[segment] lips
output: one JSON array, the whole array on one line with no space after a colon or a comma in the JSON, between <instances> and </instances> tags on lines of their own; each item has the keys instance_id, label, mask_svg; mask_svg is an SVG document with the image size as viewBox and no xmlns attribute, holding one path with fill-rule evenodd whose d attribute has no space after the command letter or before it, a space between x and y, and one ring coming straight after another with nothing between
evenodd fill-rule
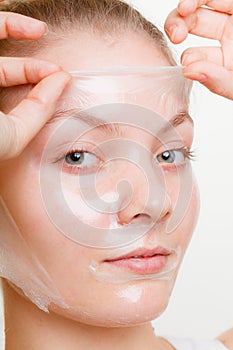
<instances>
[{"instance_id":1,"label":"lips","mask_svg":"<svg viewBox=\"0 0 233 350\"><path fill-rule=\"evenodd\" d=\"M122 268L132 271L139 274L146 274L157 273L163 269L167 263L169 256L171 252L163 247L160 246L150 250L143 248L138 249L127 254L110 260L105 260L106 263Z\"/></svg>"}]
</instances>

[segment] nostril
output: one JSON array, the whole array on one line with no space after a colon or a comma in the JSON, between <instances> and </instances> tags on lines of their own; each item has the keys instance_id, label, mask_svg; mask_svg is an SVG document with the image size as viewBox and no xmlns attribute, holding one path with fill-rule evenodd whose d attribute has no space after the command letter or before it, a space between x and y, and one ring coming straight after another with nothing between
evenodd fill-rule
<instances>
[{"instance_id":1,"label":"nostril","mask_svg":"<svg viewBox=\"0 0 233 350\"><path fill-rule=\"evenodd\" d=\"M131 218L127 220L122 220L125 218L123 218L118 215L119 223L119 224L124 225L143 225L150 226L152 224L152 220L150 216L146 214L142 213L137 213L139 214L136 214Z\"/></svg>"},{"instance_id":2,"label":"nostril","mask_svg":"<svg viewBox=\"0 0 233 350\"><path fill-rule=\"evenodd\" d=\"M161 221L163 222L167 221L170 217L171 216L171 212L169 209L164 216L163 214L163 218L162 216Z\"/></svg>"},{"instance_id":3,"label":"nostril","mask_svg":"<svg viewBox=\"0 0 233 350\"><path fill-rule=\"evenodd\" d=\"M135 219L139 217L140 215L141 214L136 214L134 217Z\"/></svg>"},{"instance_id":4,"label":"nostril","mask_svg":"<svg viewBox=\"0 0 233 350\"><path fill-rule=\"evenodd\" d=\"M141 213L137 213L139 214L134 215L133 219L131 221L132 224L143 225L151 225L152 221L151 217L147 214Z\"/></svg>"}]
</instances>

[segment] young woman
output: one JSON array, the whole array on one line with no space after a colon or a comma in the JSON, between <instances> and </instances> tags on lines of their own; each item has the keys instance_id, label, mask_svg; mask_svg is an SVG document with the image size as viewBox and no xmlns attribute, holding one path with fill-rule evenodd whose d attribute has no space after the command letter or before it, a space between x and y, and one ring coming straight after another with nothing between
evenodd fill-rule
<instances>
[{"instance_id":1,"label":"young woman","mask_svg":"<svg viewBox=\"0 0 233 350\"><path fill-rule=\"evenodd\" d=\"M182 259L196 223L199 208L198 191L189 163L193 134L193 123L187 112L187 84L181 76L160 32L131 7L117 0L63 1L24 0L6 3L1 5L1 56L1 86L0 146L1 240L1 274L3 281L6 333L6 350L29 349L154 349L161 350L178 349L233 349L232 331L209 343L184 343L157 337L150 322L165 310ZM201 82L214 92L233 99L233 88L231 81L231 21L232 1L211 1L185 0L167 18L166 31L174 43L183 42L188 32L221 40L222 48L187 50L182 59L184 76ZM96 186L99 197L111 202L115 185L126 178L132 186L131 202L124 201L128 188L123 186L118 192L122 201L113 214L117 221L111 222L112 213L109 209L99 212L90 207L93 193L81 192L99 169ZM57 223L62 224L65 217L58 198L57 173L62 178L61 182L69 205L80 220L74 234L62 234ZM146 219L154 221L153 227L135 241L127 237L117 246L111 235L112 227L124 230L128 227L136 231L144 225ZM168 235L168 225L176 215L176 204L181 192L177 178L189 192L181 216ZM95 237L95 231L103 233L102 228L107 228L108 245L103 249ZM124 67L131 71L126 92L122 92L126 80ZM131 163L140 165L147 175L145 179ZM150 82L154 75L157 85L144 89L145 82ZM152 90L155 104L151 102L146 89ZM85 104L85 114L80 113L80 101ZM130 162L122 162L122 155L129 155ZM140 93L131 82L139 81ZM93 124L91 129L84 127L87 122ZM213 6L212 12L201 5ZM86 244L91 233L92 244ZM74 122L74 109L79 120ZM161 134L161 128L166 129L168 133ZM112 156L105 158L103 150ZM110 161L116 153L116 162ZM83 221L89 230L83 230ZM79 141L74 142L76 133ZM177 84L174 89L174 75Z\"/></svg>"}]
</instances>

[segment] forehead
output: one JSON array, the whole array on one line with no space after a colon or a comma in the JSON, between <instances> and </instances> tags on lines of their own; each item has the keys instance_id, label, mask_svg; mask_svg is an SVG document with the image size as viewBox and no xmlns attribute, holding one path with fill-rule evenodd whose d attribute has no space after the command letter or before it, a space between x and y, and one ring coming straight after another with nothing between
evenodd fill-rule
<instances>
[{"instance_id":1,"label":"forehead","mask_svg":"<svg viewBox=\"0 0 233 350\"><path fill-rule=\"evenodd\" d=\"M90 31L78 31L74 32L73 29L71 32L61 35L58 40L57 37L53 41L53 34L49 33L47 39L49 44L37 53L36 56L41 58L50 60L59 64L66 70L70 71L81 70L101 69L105 67L109 68L119 66L160 66L169 65L169 61L164 56L161 51L155 43L143 34L129 32L110 35L108 34L94 33Z\"/></svg>"},{"instance_id":2,"label":"forehead","mask_svg":"<svg viewBox=\"0 0 233 350\"><path fill-rule=\"evenodd\" d=\"M42 45L42 48L33 55L36 57L55 62L67 71L98 70L106 68L113 69L126 66L134 68L140 66L148 67L163 66L168 66L169 62L156 45L156 44L140 33L125 33L110 35L77 30L57 36L57 34L49 33L46 40L47 45ZM127 77L105 76L100 76L97 78L76 77L69 88L68 93L63 94L58 104L65 101L65 108L79 108L76 102L83 104L77 97L84 96L84 101L88 103L84 108L89 108L96 104L121 102L137 104L146 108L152 109L161 115L171 117L186 110L187 112L187 105L181 101L182 89L178 89L176 76L171 79L169 75L164 79L157 79L156 76L138 79L139 76L131 78ZM160 94L156 95L159 88ZM161 91L161 85L164 89Z\"/></svg>"},{"instance_id":3,"label":"forehead","mask_svg":"<svg viewBox=\"0 0 233 350\"><path fill-rule=\"evenodd\" d=\"M144 67L169 66L169 61L161 52L156 43L142 34L129 32L110 35L106 34L94 33L90 31L72 31L53 41L52 34L48 34L48 42L52 44L47 45L37 53L37 57L55 62L68 71L102 70L106 68L115 70L119 67ZM127 77L114 74L108 76L99 74L93 78L84 76L76 77L68 91L64 94L60 100L65 103L65 107L72 108L90 108L96 105L108 103L133 103L151 109L160 114L170 118L178 112L185 110L187 107L182 99L182 88L176 88L180 84L173 73L172 77L165 74L165 80L161 75L157 78L154 74L141 77L140 75ZM80 96L84 97L82 101ZM160 90L162 85L163 91Z\"/></svg>"}]
</instances>

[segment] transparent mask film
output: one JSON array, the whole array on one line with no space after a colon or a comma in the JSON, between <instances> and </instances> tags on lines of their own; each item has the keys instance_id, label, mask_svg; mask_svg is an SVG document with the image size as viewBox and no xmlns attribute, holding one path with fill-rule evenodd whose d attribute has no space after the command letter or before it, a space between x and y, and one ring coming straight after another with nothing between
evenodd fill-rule
<instances>
[{"instance_id":1,"label":"transparent mask film","mask_svg":"<svg viewBox=\"0 0 233 350\"><path fill-rule=\"evenodd\" d=\"M123 290L129 282L148 279L163 283L169 284L171 290L184 253L181 247L175 247L170 243L170 236L176 233L189 206L193 188L192 170L182 138L177 131L176 127L187 114L191 82L183 78L181 67L140 67L108 70L72 72L73 80L59 100L49 135L40 158L38 183L43 207L49 221L48 230L45 234L50 235L49 224L53 228L54 236L64 247L64 254L61 259L67 267L69 275L69 254L76 250L98 252L85 264L80 264L83 274L101 284L121 284ZM29 240L25 239L16 220L11 213L8 203L1 196L1 276L5 278L41 309L48 312L50 308L61 308L78 311L84 315L89 313L84 307L75 305L75 296L65 294L65 276L56 275L43 260L39 252ZM141 257L153 257L151 265L145 267ZM64 277L63 287L57 282ZM79 264L79 255L77 254L75 263ZM99 255L104 256L104 260L98 259Z\"/></svg>"}]
</instances>

